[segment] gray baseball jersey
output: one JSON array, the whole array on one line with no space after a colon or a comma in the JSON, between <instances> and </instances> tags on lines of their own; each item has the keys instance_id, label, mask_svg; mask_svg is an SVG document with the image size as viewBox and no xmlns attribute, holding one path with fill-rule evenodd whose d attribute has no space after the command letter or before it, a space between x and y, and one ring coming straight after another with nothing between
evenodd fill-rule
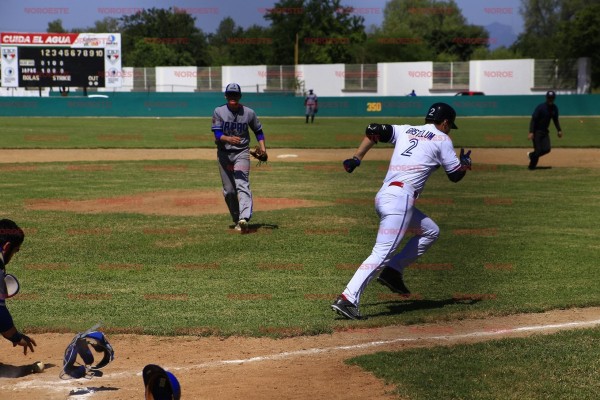
<instances>
[{"instance_id":1,"label":"gray baseball jersey","mask_svg":"<svg viewBox=\"0 0 600 400\"><path fill-rule=\"evenodd\" d=\"M212 121L212 131L222 130L224 136L237 136L241 138L241 142L237 145L226 143L219 141L217 143L219 150L232 151L238 151L249 147L250 142L249 131L249 127L255 133L261 130L262 126L254 110L240 104L237 112L233 113L225 104L214 109Z\"/></svg>"}]
</instances>

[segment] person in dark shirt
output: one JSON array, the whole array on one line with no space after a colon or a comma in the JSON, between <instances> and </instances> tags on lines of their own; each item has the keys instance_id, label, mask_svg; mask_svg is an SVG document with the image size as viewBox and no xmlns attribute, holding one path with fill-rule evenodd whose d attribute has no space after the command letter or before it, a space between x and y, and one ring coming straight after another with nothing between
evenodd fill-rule
<instances>
[{"instance_id":1,"label":"person in dark shirt","mask_svg":"<svg viewBox=\"0 0 600 400\"><path fill-rule=\"evenodd\" d=\"M549 125L552 120L558 132L558 137L562 138L563 133L559 121L559 112L558 108L554 103L556 95L554 91L548 91L546 94L546 101L538 105L534 111L530 122L528 138L533 142L534 151L527 153L530 161L528 168L533 171L537 166L540 157L551 152L551 145L549 135Z\"/></svg>"},{"instance_id":2,"label":"person in dark shirt","mask_svg":"<svg viewBox=\"0 0 600 400\"><path fill-rule=\"evenodd\" d=\"M34 352L34 346L37 346L35 340L20 332L16 328L11 315L4 301L10 296L5 282L6 272L6 266L20 249L25 237L24 232L16 223L8 219L1 219L0 222L0 333L3 337L12 342L13 347L22 346L26 356L28 348L32 352Z\"/></svg>"}]
</instances>

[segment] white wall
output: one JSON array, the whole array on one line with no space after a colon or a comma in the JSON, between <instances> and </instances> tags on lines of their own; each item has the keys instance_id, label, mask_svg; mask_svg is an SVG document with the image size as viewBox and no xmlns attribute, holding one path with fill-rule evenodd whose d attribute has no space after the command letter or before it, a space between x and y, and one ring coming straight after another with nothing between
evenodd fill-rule
<instances>
[{"instance_id":1,"label":"white wall","mask_svg":"<svg viewBox=\"0 0 600 400\"><path fill-rule=\"evenodd\" d=\"M224 91L227 84L232 83L236 83L240 85L242 89L242 92L252 92L256 94L257 90L261 92L265 90L267 76L266 69L266 65L260 65L256 66L222 66L222 91Z\"/></svg>"},{"instance_id":2,"label":"white wall","mask_svg":"<svg viewBox=\"0 0 600 400\"><path fill-rule=\"evenodd\" d=\"M417 96L430 95L429 90L432 86L433 66L433 62L415 62L411 63L384 63L378 64L380 72L378 82L378 95L387 96L402 96L407 95L414 89Z\"/></svg>"},{"instance_id":3,"label":"white wall","mask_svg":"<svg viewBox=\"0 0 600 400\"><path fill-rule=\"evenodd\" d=\"M520 60L496 60L474 61L470 61L470 90L483 92L490 95L510 95L533 94L535 93L530 89L534 87L534 59L524 59Z\"/></svg>"},{"instance_id":4,"label":"white wall","mask_svg":"<svg viewBox=\"0 0 600 400\"><path fill-rule=\"evenodd\" d=\"M344 64L327 64L323 65L315 64L310 64L308 65L298 65L297 72L298 78L304 81L306 91L312 88L317 96L331 96L330 93L337 93L337 96L343 96L348 94L342 92L344 85Z\"/></svg>"},{"instance_id":5,"label":"white wall","mask_svg":"<svg viewBox=\"0 0 600 400\"><path fill-rule=\"evenodd\" d=\"M198 75L197 67L194 66L190 67L156 67L156 92L194 92L197 87L197 73Z\"/></svg>"},{"instance_id":6,"label":"white wall","mask_svg":"<svg viewBox=\"0 0 600 400\"><path fill-rule=\"evenodd\" d=\"M452 96L456 91L432 92L433 62L408 62L404 63L378 63L378 83L377 92L344 92L345 64L316 64L298 65L294 75L303 82L305 90L312 89L320 97L381 96L406 96L414 89L418 96L441 95ZM522 59L520 60L493 60L471 61L469 73L470 84L469 91L483 91L486 95L539 95L540 91L533 91L534 81L534 59ZM246 93L265 92L267 79L266 65L257 65L253 66L222 66L222 91L229 82L238 83ZM192 92L196 90L197 74L197 67L156 67L156 90L162 92ZM123 72L123 87L114 89L98 89L102 92L123 91L131 91L133 87L134 72L133 68L124 67ZM38 91L25 91L25 89L15 89L8 91L3 87L0 96L30 95L39 96ZM81 88L72 88L71 92L81 90ZM44 89L43 95L48 95L48 90Z\"/></svg>"}]
</instances>

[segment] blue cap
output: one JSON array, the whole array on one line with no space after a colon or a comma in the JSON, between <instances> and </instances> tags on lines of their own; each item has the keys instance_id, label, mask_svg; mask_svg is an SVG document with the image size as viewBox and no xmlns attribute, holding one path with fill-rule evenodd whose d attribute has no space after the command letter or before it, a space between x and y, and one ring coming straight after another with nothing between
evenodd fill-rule
<instances>
[{"instance_id":1,"label":"blue cap","mask_svg":"<svg viewBox=\"0 0 600 400\"><path fill-rule=\"evenodd\" d=\"M154 364L149 364L144 367L142 374L145 388L145 399L164 400L180 400L181 394L181 390L180 385L177 379L173 374Z\"/></svg>"},{"instance_id":2,"label":"blue cap","mask_svg":"<svg viewBox=\"0 0 600 400\"><path fill-rule=\"evenodd\" d=\"M239 93L241 96L241 90L240 86L236 83L231 83L226 86L225 93Z\"/></svg>"}]
</instances>

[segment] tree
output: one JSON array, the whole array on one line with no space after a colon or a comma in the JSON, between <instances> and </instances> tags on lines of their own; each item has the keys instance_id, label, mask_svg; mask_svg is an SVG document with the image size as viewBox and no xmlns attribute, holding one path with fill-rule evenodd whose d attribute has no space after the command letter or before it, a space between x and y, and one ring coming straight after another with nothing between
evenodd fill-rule
<instances>
[{"instance_id":1,"label":"tree","mask_svg":"<svg viewBox=\"0 0 600 400\"><path fill-rule=\"evenodd\" d=\"M564 57L564 51L563 42L559 39L561 26L565 23L570 22L579 11L584 10L589 7L584 0L521 0L521 7L520 12L524 19L524 31L518 38L512 48L520 52L528 57L542 59L552 59Z\"/></svg>"},{"instance_id":2,"label":"tree","mask_svg":"<svg viewBox=\"0 0 600 400\"><path fill-rule=\"evenodd\" d=\"M518 38L513 47L515 49L532 58L544 59L547 58L557 58L559 51L559 45L556 41L556 34L560 19L560 7L563 0L522 0L522 7L520 11L524 18L524 32Z\"/></svg>"},{"instance_id":3,"label":"tree","mask_svg":"<svg viewBox=\"0 0 600 400\"><path fill-rule=\"evenodd\" d=\"M239 37L230 41L231 55L233 65L263 65L272 59L272 45L274 41L269 28L260 27L256 24L241 32Z\"/></svg>"},{"instance_id":4,"label":"tree","mask_svg":"<svg viewBox=\"0 0 600 400\"><path fill-rule=\"evenodd\" d=\"M299 63L307 64L316 63L346 63L355 61L356 47L366 40L366 35L364 31L364 18L353 14L353 8L340 5L342 0L282 0L275 4L273 9L267 10L266 19L271 21L271 32L273 40L271 64L294 64L294 46L298 34Z\"/></svg>"},{"instance_id":5,"label":"tree","mask_svg":"<svg viewBox=\"0 0 600 400\"><path fill-rule=\"evenodd\" d=\"M471 56L473 60L495 60L518 59L523 58L522 54L521 54L510 48L504 47L506 46L501 46L491 51L487 49L483 48L479 48L475 50Z\"/></svg>"},{"instance_id":6,"label":"tree","mask_svg":"<svg viewBox=\"0 0 600 400\"><path fill-rule=\"evenodd\" d=\"M441 1L437 0L390 0L385 7L383 25L379 36L394 45L397 41L399 46L406 47L393 49L393 45L387 46L385 53L377 52L374 57L388 61L412 61L431 60L438 61L469 60L476 48L488 48L488 32L482 27L468 24L454 0Z\"/></svg>"},{"instance_id":7,"label":"tree","mask_svg":"<svg viewBox=\"0 0 600 400\"><path fill-rule=\"evenodd\" d=\"M129 54L129 59L135 61L135 67L177 66L186 66L194 65L194 61L190 53L177 51L174 47L164 43L154 43L149 41L144 38L138 38L133 48Z\"/></svg>"},{"instance_id":8,"label":"tree","mask_svg":"<svg viewBox=\"0 0 600 400\"><path fill-rule=\"evenodd\" d=\"M600 4L593 5L581 8L575 13L568 20L561 23L558 36L560 47L563 49L562 56L570 58L591 57L592 73L592 87L596 88L600 87L600 54L598 50L600 47Z\"/></svg>"},{"instance_id":9,"label":"tree","mask_svg":"<svg viewBox=\"0 0 600 400\"><path fill-rule=\"evenodd\" d=\"M209 57L205 35L202 31L195 27L195 19L185 12L178 9L153 9L145 9L140 13L121 17L123 65L136 67L147 66L148 58L141 50L136 48L143 42L148 46L141 47L155 55L164 52L163 56L159 57L165 63L152 65L177 66L191 65L200 66L210 65ZM177 54L177 57L168 57L173 54Z\"/></svg>"},{"instance_id":10,"label":"tree","mask_svg":"<svg viewBox=\"0 0 600 400\"><path fill-rule=\"evenodd\" d=\"M232 65L233 63L232 54L232 46L229 45L232 38L237 38L242 36L244 30L240 27L237 27L234 20L230 17L225 17L220 23L215 33L213 34L209 34L207 39L208 41L211 62L213 66Z\"/></svg>"},{"instance_id":11,"label":"tree","mask_svg":"<svg viewBox=\"0 0 600 400\"><path fill-rule=\"evenodd\" d=\"M117 33L121 32L121 29L118 18L109 17L105 17L105 18L99 21L94 21L94 27L88 28L87 32L104 33Z\"/></svg>"},{"instance_id":12,"label":"tree","mask_svg":"<svg viewBox=\"0 0 600 400\"><path fill-rule=\"evenodd\" d=\"M427 60L433 60L435 56L433 49L427 46L423 38L417 36L412 32L407 29L403 31L401 30L397 31L392 35L384 33L382 29L376 28L369 34L364 46L364 51L362 59L364 63L392 62L405 61L405 62Z\"/></svg>"},{"instance_id":13,"label":"tree","mask_svg":"<svg viewBox=\"0 0 600 400\"><path fill-rule=\"evenodd\" d=\"M48 22L48 26L46 32L49 33L67 33L67 32L62 25L62 21L61 19L58 19Z\"/></svg>"}]
</instances>

